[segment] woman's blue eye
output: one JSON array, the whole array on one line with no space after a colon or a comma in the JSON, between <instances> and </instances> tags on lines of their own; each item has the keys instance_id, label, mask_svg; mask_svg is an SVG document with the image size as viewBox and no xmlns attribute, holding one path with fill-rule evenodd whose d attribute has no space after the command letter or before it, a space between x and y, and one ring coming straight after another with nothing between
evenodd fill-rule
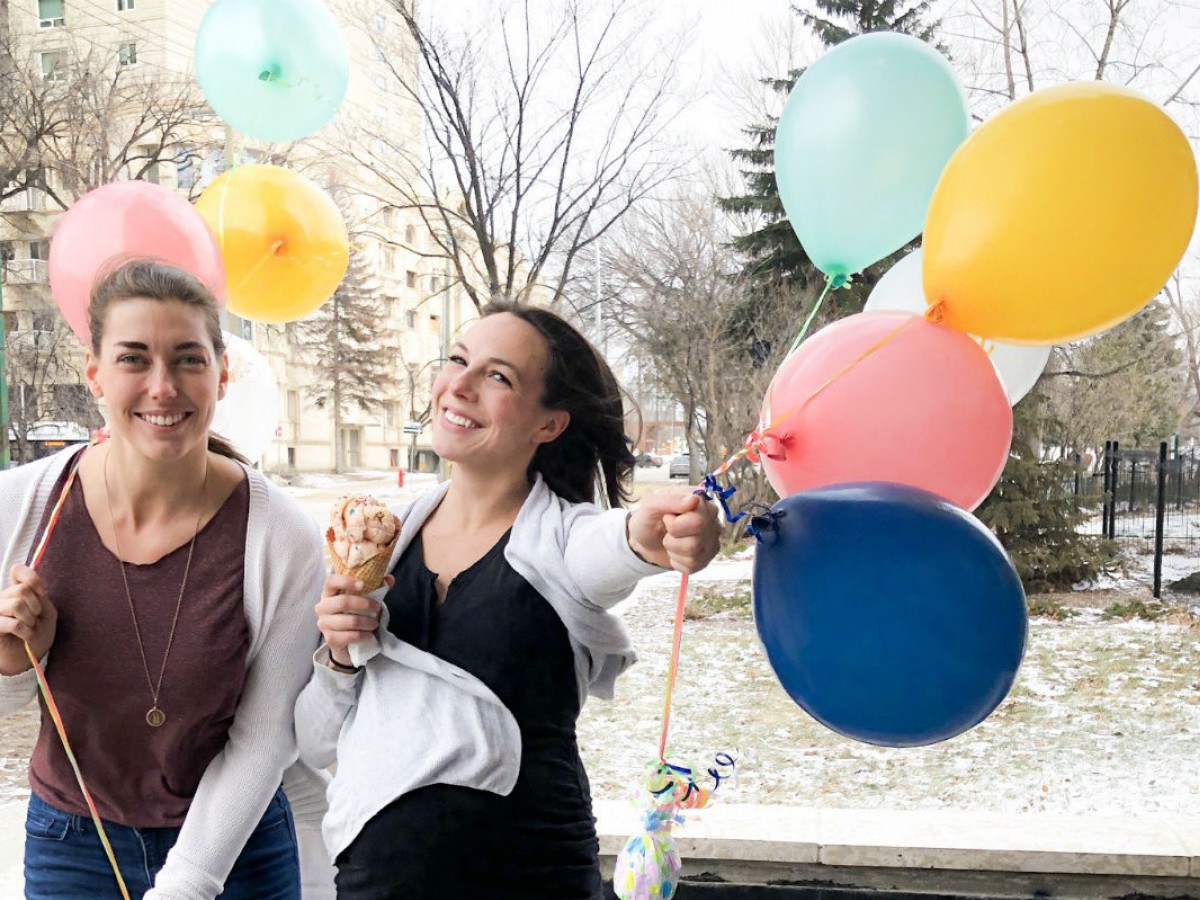
<instances>
[{"instance_id":1,"label":"woman's blue eye","mask_svg":"<svg viewBox=\"0 0 1200 900\"><path fill-rule=\"evenodd\" d=\"M489 377L492 377L496 380L506 385L511 385L511 381L502 373L498 371L489 372Z\"/></svg>"},{"instance_id":2,"label":"woman's blue eye","mask_svg":"<svg viewBox=\"0 0 1200 900\"><path fill-rule=\"evenodd\" d=\"M451 355L448 359L449 362L459 365L466 365L465 359L460 355L454 354L456 355Z\"/></svg>"}]
</instances>

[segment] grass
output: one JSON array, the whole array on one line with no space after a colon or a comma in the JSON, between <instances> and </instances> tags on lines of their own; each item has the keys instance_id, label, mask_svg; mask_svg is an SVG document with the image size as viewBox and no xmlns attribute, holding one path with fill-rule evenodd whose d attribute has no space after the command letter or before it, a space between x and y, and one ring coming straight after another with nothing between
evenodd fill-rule
<instances>
[{"instance_id":1,"label":"grass","mask_svg":"<svg viewBox=\"0 0 1200 900\"><path fill-rule=\"evenodd\" d=\"M685 620L701 620L728 612L737 618L751 618L751 594L747 591L732 591L710 586L704 586L692 591L685 605L684 614Z\"/></svg>"}]
</instances>

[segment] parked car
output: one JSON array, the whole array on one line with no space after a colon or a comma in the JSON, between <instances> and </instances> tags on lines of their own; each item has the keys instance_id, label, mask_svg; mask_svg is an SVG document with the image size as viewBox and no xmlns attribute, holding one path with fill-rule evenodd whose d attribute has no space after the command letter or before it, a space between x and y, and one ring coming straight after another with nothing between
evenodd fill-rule
<instances>
[{"instance_id":1,"label":"parked car","mask_svg":"<svg viewBox=\"0 0 1200 900\"><path fill-rule=\"evenodd\" d=\"M669 468L669 478L682 477L686 479L690 476L690 454L685 453L672 458Z\"/></svg>"},{"instance_id":2,"label":"parked car","mask_svg":"<svg viewBox=\"0 0 1200 900\"><path fill-rule=\"evenodd\" d=\"M661 467L664 461L660 455L649 452L637 453L636 462L637 467Z\"/></svg>"}]
</instances>

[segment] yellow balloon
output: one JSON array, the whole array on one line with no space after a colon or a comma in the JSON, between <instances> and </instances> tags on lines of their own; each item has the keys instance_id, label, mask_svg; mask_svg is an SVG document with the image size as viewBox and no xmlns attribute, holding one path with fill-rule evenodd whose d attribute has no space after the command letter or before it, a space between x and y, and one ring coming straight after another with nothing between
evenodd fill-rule
<instances>
[{"instance_id":1,"label":"yellow balloon","mask_svg":"<svg viewBox=\"0 0 1200 900\"><path fill-rule=\"evenodd\" d=\"M1183 132L1159 106L1133 90L1097 82L1077 82L1041 90L1013 103L977 129L950 159L933 194L925 225L923 279L927 303L940 309L942 321L976 336L1018 344L1057 344L1097 333L1133 315L1158 293L1187 248L1196 221L1198 184L1195 156Z\"/></svg>"},{"instance_id":2,"label":"yellow balloon","mask_svg":"<svg viewBox=\"0 0 1200 900\"><path fill-rule=\"evenodd\" d=\"M309 179L289 170L267 165L248 165L231 169L212 182L197 201L196 207L216 235L226 269L228 290L227 305L230 311L244 318L267 323L282 323L302 318L317 309L334 293L346 270L349 258L348 234L343 218L331 198Z\"/></svg>"}]
</instances>

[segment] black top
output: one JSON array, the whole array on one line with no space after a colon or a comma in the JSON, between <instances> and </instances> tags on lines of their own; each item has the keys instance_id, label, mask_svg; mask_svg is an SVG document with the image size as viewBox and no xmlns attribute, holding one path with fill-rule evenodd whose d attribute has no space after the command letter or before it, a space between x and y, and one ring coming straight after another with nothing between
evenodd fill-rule
<instances>
[{"instance_id":1,"label":"black top","mask_svg":"<svg viewBox=\"0 0 1200 900\"><path fill-rule=\"evenodd\" d=\"M489 687L514 715L522 736L522 764L515 788L507 798L480 790L444 785L420 788L398 799L372 818L338 860L339 900L373 897L423 897L554 898L561 900L592 900L601 896L598 851L589 788L576 743L575 724L580 708L573 653L567 631L554 609L503 557L509 534L449 584L445 601L438 603L435 574L426 569L419 533L392 569L396 582L385 597L390 616L388 628L395 636L469 672Z\"/></svg>"}]
</instances>

